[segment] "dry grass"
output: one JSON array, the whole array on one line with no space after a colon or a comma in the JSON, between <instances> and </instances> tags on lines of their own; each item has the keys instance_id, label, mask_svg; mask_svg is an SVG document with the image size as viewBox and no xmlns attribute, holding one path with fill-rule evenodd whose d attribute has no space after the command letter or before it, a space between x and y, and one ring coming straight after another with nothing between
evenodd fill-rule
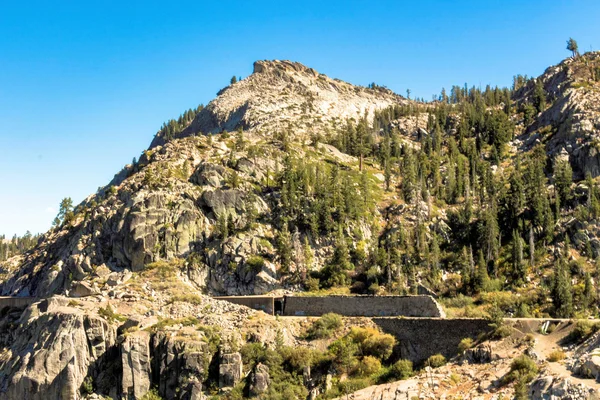
<instances>
[{"instance_id":1,"label":"dry grass","mask_svg":"<svg viewBox=\"0 0 600 400\"><path fill-rule=\"evenodd\" d=\"M554 350L548 355L547 360L550 362L557 362L565 359L566 357L566 353L561 350Z\"/></svg>"}]
</instances>

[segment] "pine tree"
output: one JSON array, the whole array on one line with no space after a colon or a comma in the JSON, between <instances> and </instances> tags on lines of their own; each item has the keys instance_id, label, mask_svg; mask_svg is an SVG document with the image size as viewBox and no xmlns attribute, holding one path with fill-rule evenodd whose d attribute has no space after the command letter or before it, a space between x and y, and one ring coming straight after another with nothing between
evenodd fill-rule
<instances>
[{"instance_id":1,"label":"pine tree","mask_svg":"<svg viewBox=\"0 0 600 400\"><path fill-rule=\"evenodd\" d=\"M486 291L489 284L489 280L490 280L487 269L487 264L484 257L482 249L480 249L478 253L478 259L476 273L475 277L474 288L476 292L481 292Z\"/></svg>"},{"instance_id":2,"label":"pine tree","mask_svg":"<svg viewBox=\"0 0 600 400\"><path fill-rule=\"evenodd\" d=\"M572 38L569 38L569 40L567 40L567 50L571 51L572 52L572 56L575 57L579 55L578 49L578 45L576 41Z\"/></svg>"},{"instance_id":3,"label":"pine tree","mask_svg":"<svg viewBox=\"0 0 600 400\"><path fill-rule=\"evenodd\" d=\"M230 84L233 85L233 84L237 83L237 79L235 75L230 79Z\"/></svg>"},{"instance_id":4,"label":"pine tree","mask_svg":"<svg viewBox=\"0 0 600 400\"><path fill-rule=\"evenodd\" d=\"M59 211L53 222L53 226L57 227L65 223L70 223L74 216L73 211L73 202L71 198L67 197L62 200L59 207Z\"/></svg>"},{"instance_id":5,"label":"pine tree","mask_svg":"<svg viewBox=\"0 0 600 400\"><path fill-rule=\"evenodd\" d=\"M339 229L332 258L328 264L323 268L322 273L323 280L326 286L330 287L335 286L342 286L348 284L348 272L354 268L350 261L350 257L347 244L341 230Z\"/></svg>"},{"instance_id":6,"label":"pine tree","mask_svg":"<svg viewBox=\"0 0 600 400\"><path fill-rule=\"evenodd\" d=\"M533 101L534 105L536 108L538 113L544 111L544 110L546 106L546 99L544 89L542 84L541 79L537 79L535 84L533 96Z\"/></svg>"},{"instance_id":7,"label":"pine tree","mask_svg":"<svg viewBox=\"0 0 600 400\"><path fill-rule=\"evenodd\" d=\"M217 228L217 232L218 234L223 240L228 238L229 234L228 225L228 218L226 213L221 213L218 218L216 228Z\"/></svg>"},{"instance_id":8,"label":"pine tree","mask_svg":"<svg viewBox=\"0 0 600 400\"><path fill-rule=\"evenodd\" d=\"M235 232L236 228L232 213L229 213L227 217L227 230L229 233L230 234Z\"/></svg>"},{"instance_id":9,"label":"pine tree","mask_svg":"<svg viewBox=\"0 0 600 400\"><path fill-rule=\"evenodd\" d=\"M529 230L529 261L530 267L534 268L533 267L535 262L535 239L532 225L530 225Z\"/></svg>"},{"instance_id":10,"label":"pine tree","mask_svg":"<svg viewBox=\"0 0 600 400\"><path fill-rule=\"evenodd\" d=\"M473 275L470 263L469 253L466 246L463 246L458 262L461 273L462 286L464 291L469 292L471 288Z\"/></svg>"},{"instance_id":11,"label":"pine tree","mask_svg":"<svg viewBox=\"0 0 600 400\"><path fill-rule=\"evenodd\" d=\"M430 252L431 268L431 278L432 282L437 283L439 280L441 275L440 264L440 250L437 235L434 233L431 242L430 249L429 254Z\"/></svg>"},{"instance_id":12,"label":"pine tree","mask_svg":"<svg viewBox=\"0 0 600 400\"><path fill-rule=\"evenodd\" d=\"M595 301L595 292L592 281L590 273L586 271L584 283L583 301L582 305L584 309L589 309Z\"/></svg>"},{"instance_id":13,"label":"pine tree","mask_svg":"<svg viewBox=\"0 0 600 400\"><path fill-rule=\"evenodd\" d=\"M496 210L492 205L486 209L484 213L482 231L480 235L481 243L488 263L495 260L498 254L499 240L499 230Z\"/></svg>"},{"instance_id":14,"label":"pine tree","mask_svg":"<svg viewBox=\"0 0 600 400\"><path fill-rule=\"evenodd\" d=\"M573 304L571 283L568 275L566 266L562 256L559 260L553 279L553 282L551 294L555 310L555 316L559 318L570 318L573 313Z\"/></svg>"},{"instance_id":15,"label":"pine tree","mask_svg":"<svg viewBox=\"0 0 600 400\"><path fill-rule=\"evenodd\" d=\"M310 245L307 237L305 235L304 240L303 249L305 266L307 270L308 271L312 270L314 259L314 254Z\"/></svg>"},{"instance_id":16,"label":"pine tree","mask_svg":"<svg viewBox=\"0 0 600 400\"><path fill-rule=\"evenodd\" d=\"M512 236L512 252L513 274L516 284L523 284L525 280L526 276L526 268L525 264L523 260L523 245L522 240L517 230L515 229Z\"/></svg>"},{"instance_id":17,"label":"pine tree","mask_svg":"<svg viewBox=\"0 0 600 400\"><path fill-rule=\"evenodd\" d=\"M557 193L560 198L560 204L566 205L571 198L571 187L573 180L573 173L570 164L567 160L559 160L555 166L554 177Z\"/></svg>"},{"instance_id":18,"label":"pine tree","mask_svg":"<svg viewBox=\"0 0 600 400\"><path fill-rule=\"evenodd\" d=\"M276 247L278 258L280 262L281 268L281 273L286 274L290 271L292 259L292 242L291 235L288 229L287 221L283 221L282 227L279 231L276 237Z\"/></svg>"}]
</instances>

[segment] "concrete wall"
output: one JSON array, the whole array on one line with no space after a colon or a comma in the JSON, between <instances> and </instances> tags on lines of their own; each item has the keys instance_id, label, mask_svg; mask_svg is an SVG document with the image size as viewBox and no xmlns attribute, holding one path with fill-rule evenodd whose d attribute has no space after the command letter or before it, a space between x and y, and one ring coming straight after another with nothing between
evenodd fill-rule
<instances>
[{"instance_id":1,"label":"concrete wall","mask_svg":"<svg viewBox=\"0 0 600 400\"><path fill-rule=\"evenodd\" d=\"M0 309L7 307L25 307L37 301L37 298L27 297L18 297L0 296Z\"/></svg>"},{"instance_id":2,"label":"concrete wall","mask_svg":"<svg viewBox=\"0 0 600 400\"><path fill-rule=\"evenodd\" d=\"M275 298L271 296L224 296L220 297L215 297L215 299L224 300L236 304L242 305L257 310L261 310L268 314L273 315L274 313L274 302Z\"/></svg>"},{"instance_id":3,"label":"concrete wall","mask_svg":"<svg viewBox=\"0 0 600 400\"><path fill-rule=\"evenodd\" d=\"M429 356L439 353L443 354L446 358L456 355L458 345L463 338L469 337L476 339L480 333L491 331L488 320L478 319L402 318L373 318L374 322L385 332L394 335L398 341L395 353L398 358L408 359L416 363L423 363Z\"/></svg>"},{"instance_id":4,"label":"concrete wall","mask_svg":"<svg viewBox=\"0 0 600 400\"><path fill-rule=\"evenodd\" d=\"M319 316L331 312L346 316L363 316L367 317L386 316L438 317L444 317L443 312L438 303L431 296L330 296L318 297L308 296L304 297L296 296L285 296L284 316Z\"/></svg>"}]
</instances>

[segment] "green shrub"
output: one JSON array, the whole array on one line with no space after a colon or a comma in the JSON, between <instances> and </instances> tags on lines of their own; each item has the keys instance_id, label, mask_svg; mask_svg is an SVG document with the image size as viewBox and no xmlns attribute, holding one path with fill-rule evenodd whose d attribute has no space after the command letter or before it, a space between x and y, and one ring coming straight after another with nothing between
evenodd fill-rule
<instances>
[{"instance_id":1,"label":"green shrub","mask_svg":"<svg viewBox=\"0 0 600 400\"><path fill-rule=\"evenodd\" d=\"M318 278L310 277L306 280L305 284L306 288L309 292L315 292L319 290L320 286L320 281Z\"/></svg>"},{"instance_id":2,"label":"green shrub","mask_svg":"<svg viewBox=\"0 0 600 400\"><path fill-rule=\"evenodd\" d=\"M431 367L432 368L437 368L442 366L446 364L447 361L445 357L441 354L436 354L429 357L426 362L426 365Z\"/></svg>"},{"instance_id":3,"label":"green shrub","mask_svg":"<svg viewBox=\"0 0 600 400\"><path fill-rule=\"evenodd\" d=\"M186 294L177 294L172 296L168 303L169 304L175 303L176 302L183 302L195 305L199 305L203 304L204 300L201 295L190 293Z\"/></svg>"},{"instance_id":4,"label":"green shrub","mask_svg":"<svg viewBox=\"0 0 600 400\"><path fill-rule=\"evenodd\" d=\"M337 386L337 390L340 395L344 395L352 393L365 388L371 385L371 381L366 378L361 378L359 379L349 379L343 382L340 382Z\"/></svg>"},{"instance_id":5,"label":"green shrub","mask_svg":"<svg viewBox=\"0 0 600 400\"><path fill-rule=\"evenodd\" d=\"M90 376L86 376L88 377L85 377L81 385L80 389L80 393L83 395L88 395L93 393L94 392L93 385L93 378Z\"/></svg>"},{"instance_id":6,"label":"green shrub","mask_svg":"<svg viewBox=\"0 0 600 400\"><path fill-rule=\"evenodd\" d=\"M153 388L144 395L141 399L142 400L162 400L162 398L158 393L157 389Z\"/></svg>"},{"instance_id":7,"label":"green shrub","mask_svg":"<svg viewBox=\"0 0 600 400\"><path fill-rule=\"evenodd\" d=\"M600 324L585 320L577 320L573 329L571 333L569 334L568 339L571 341L579 343L583 342L600 328Z\"/></svg>"},{"instance_id":8,"label":"green shrub","mask_svg":"<svg viewBox=\"0 0 600 400\"><path fill-rule=\"evenodd\" d=\"M322 316L317 320L313 324L310 328L307 333L307 338L311 340L314 339L323 339L330 338L335 331L339 329L342 325L342 318L340 315L333 313L327 313Z\"/></svg>"},{"instance_id":9,"label":"green shrub","mask_svg":"<svg viewBox=\"0 0 600 400\"><path fill-rule=\"evenodd\" d=\"M252 255L246 260L246 264L250 270L256 273L260 272L265 265L265 261L264 258L258 255Z\"/></svg>"},{"instance_id":10,"label":"green shrub","mask_svg":"<svg viewBox=\"0 0 600 400\"><path fill-rule=\"evenodd\" d=\"M348 335L352 340L355 343L359 346L360 353L363 355L368 355L376 357L382 360L386 359L392 354L393 348L396 342L394 337L388 334L384 334L377 330L372 328L365 328L353 327Z\"/></svg>"},{"instance_id":11,"label":"green shrub","mask_svg":"<svg viewBox=\"0 0 600 400\"><path fill-rule=\"evenodd\" d=\"M401 359L392 365L390 372L391 376L396 379L400 380L410 378L413 374L413 363L408 360Z\"/></svg>"},{"instance_id":12,"label":"green shrub","mask_svg":"<svg viewBox=\"0 0 600 400\"><path fill-rule=\"evenodd\" d=\"M256 364L261 363L265 364L269 366L278 365L282 363L282 358L281 354L266 347L260 343L248 343L241 347L240 351L244 365L248 366L247 370L253 369Z\"/></svg>"},{"instance_id":13,"label":"green shrub","mask_svg":"<svg viewBox=\"0 0 600 400\"><path fill-rule=\"evenodd\" d=\"M109 303L106 307L102 308L102 307L98 309L98 314L103 317L109 322L114 322L116 321L123 322L127 319L126 318L119 314L115 313Z\"/></svg>"},{"instance_id":14,"label":"green shrub","mask_svg":"<svg viewBox=\"0 0 600 400\"><path fill-rule=\"evenodd\" d=\"M513 331L513 330L510 326L503 324L499 326L492 332L491 337L493 339L499 340L507 337L511 335Z\"/></svg>"},{"instance_id":15,"label":"green shrub","mask_svg":"<svg viewBox=\"0 0 600 400\"><path fill-rule=\"evenodd\" d=\"M463 339L462 339L458 346L458 349L460 353L462 353L469 349L473 346L474 342L473 339L469 338L465 338Z\"/></svg>"},{"instance_id":16,"label":"green shrub","mask_svg":"<svg viewBox=\"0 0 600 400\"><path fill-rule=\"evenodd\" d=\"M297 372L302 373L304 368L310 366L312 363L312 352L310 348L299 346L301 347L284 347L280 350L285 363L293 370Z\"/></svg>"},{"instance_id":17,"label":"green shrub","mask_svg":"<svg viewBox=\"0 0 600 400\"><path fill-rule=\"evenodd\" d=\"M355 366L357 361L356 356L359 350L358 345L351 340L348 336L346 336L335 341L329 346L329 350L333 357L333 361L337 368L343 372L347 372Z\"/></svg>"},{"instance_id":18,"label":"green shrub","mask_svg":"<svg viewBox=\"0 0 600 400\"><path fill-rule=\"evenodd\" d=\"M375 282L371 284L367 290L367 293L373 295L374 295L378 294L380 290L380 286L376 283Z\"/></svg>"},{"instance_id":19,"label":"green shrub","mask_svg":"<svg viewBox=\"0 0 600 400\"><path fill-rule=\"evenodd\" d=\"M372 356L366 356L358 362L356 367L354 371L356 375L363 376L370 376L375 374L379 372L382 366L380 360Z\"/></svg>"},{"instance_id":20,"label":"green shrub","mask_svg":"<svg viewBox=\"0 0 600 400\"><path fill-rule=\"evenodd\" d=\"M466 296L462 294L459 294L458 296L451 298L444 299L442 300L443 304L447 307L458 308L464 308L468 306L472 306L474 302L473 298Z\"/></svg>"},{"instance_id":21,"label":"green shrub","mask_svg":"<svg viewBox=\"0 0 600 400\"><path fill-rule=\"evenodd\" d=\"M516 381L523 382L528 382L532 380L536 375L538 371L538 368L534 360L528 356L524 354L512 360L509 373L503 379L505 383Z\"/></svg>"}]
</instances>

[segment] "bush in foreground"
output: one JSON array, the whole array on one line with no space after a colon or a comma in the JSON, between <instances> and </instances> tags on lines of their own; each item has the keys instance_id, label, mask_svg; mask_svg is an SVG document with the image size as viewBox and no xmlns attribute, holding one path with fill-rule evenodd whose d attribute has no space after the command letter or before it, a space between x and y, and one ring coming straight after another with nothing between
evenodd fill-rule
<instances>
[{"instance_id":1,"label":"bush in foreground","mask_svg":"<svg viewBox=\"0 0 600 400\"><path fill-rule=\"evenodd\" d=\"M445 357L441 354L437 354L430 356L427 360L425 364L426 365L432 368L437 368L442 366L446 364L447 361Z\"/></svg>"},{"instance_id":2,"label":"bush in foreground","mask_svg":"<svg viewBox=\"0 0 600 400\"><path fill-rule=\"evenodd\" d=\"M333 313L327 313L322 316L316 321L313 324L310 328L307 333L307 338L312 340L313 339L323 339L330 338L335 331L339 329L342 325L342 318L340 315Z\"/></svg>"}]
</instances>

